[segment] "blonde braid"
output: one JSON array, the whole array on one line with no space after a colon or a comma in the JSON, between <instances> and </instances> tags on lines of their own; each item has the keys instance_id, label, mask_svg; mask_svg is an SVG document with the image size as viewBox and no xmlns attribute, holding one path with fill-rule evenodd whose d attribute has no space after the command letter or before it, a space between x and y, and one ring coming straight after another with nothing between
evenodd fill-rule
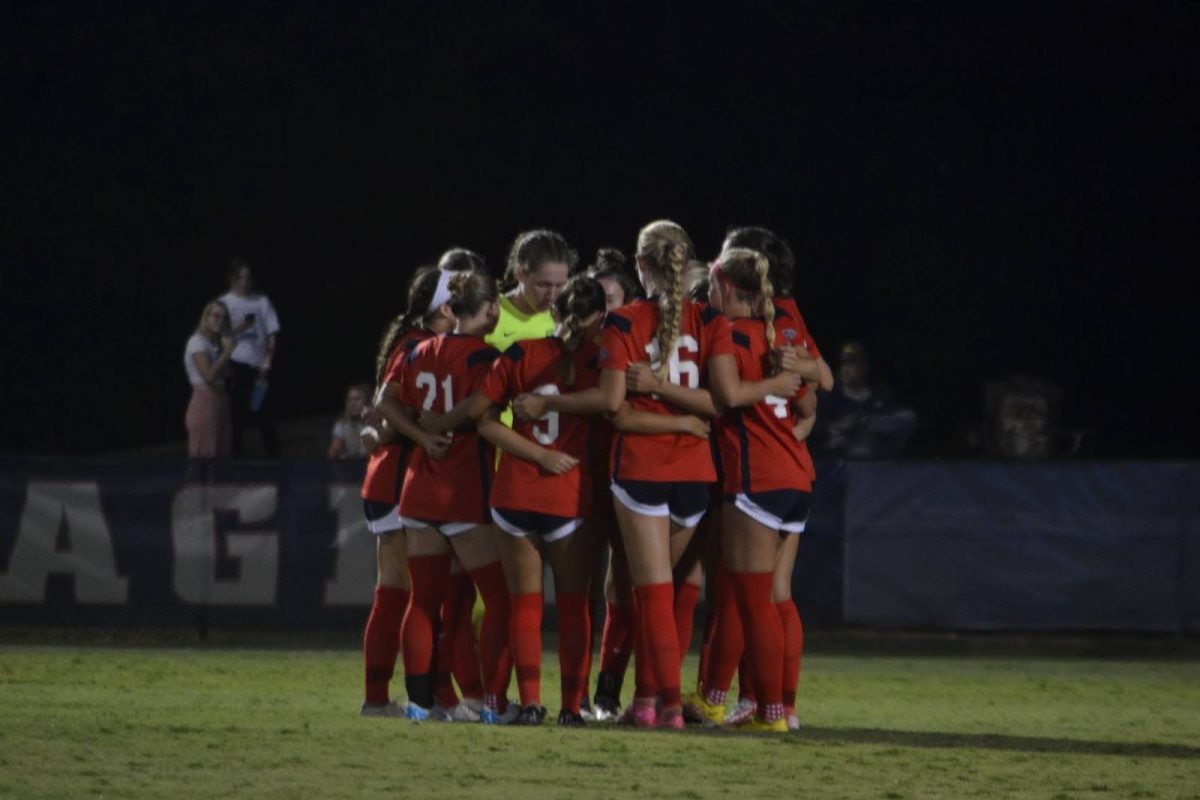
<instances>
[{"instance_id":1,"label":"blonde braid","mask_svg":"<svg viewBox=\"0 0 1200 800\"><path fill-rule=\"evenodd\" d=\"M775 348L775 331L773 323L774 316L773 293L773 287L769 277L769 260L760 253L755 253L755 267L760 280L760 292L763 302L763 314L765 322L765 330L768 349Z\"/></svg>"},{"instance_id":2,"label":"blonde braid","mask_svg":"<svg viewBox=\"0 0 1200 800\"><path fill-rule=\"evenodd\" d=\"M660 319L656 333L660 346L660 366L657 374L660 380L666 380L668 373L668 361L673 356L680 333L682 322L682 305L684 297L684 272L688 263L687 255L682 247L672 241L666 245L665 259L666 263L662 272L662 282L659 299Z\"/></svg>"},{"instance_id":3,"label":"blonde braid","mask_svg":"<svg viewBox=\"0 0 1200 800\"><path fill-rule=\"evenodd\" d=\"M681 330L685 283L684 279L689 260L693 258L694 250L692 243L686 232L676 223L665 220L659 220L644 227L638 237L638 256L646 260L654 275L654 282L659 294L659 321L656 334L660 349L660 364L656 374L660 380L666 380L668 375L668 362L674 354Z\"/></svg>"}]
</instances>

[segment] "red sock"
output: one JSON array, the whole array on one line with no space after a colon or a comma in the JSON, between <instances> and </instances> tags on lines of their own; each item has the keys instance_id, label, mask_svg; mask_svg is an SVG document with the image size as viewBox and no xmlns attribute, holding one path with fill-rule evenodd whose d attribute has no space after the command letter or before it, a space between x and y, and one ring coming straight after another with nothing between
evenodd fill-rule
<instances>
[{"instance_id":1,"label":"red sock","mask_svg":"<svg viewBox=\"0 0 1200 800\"><path fill-rule=\"evenodd\" d=\"M587 666L588 644L591 638L590 622L588 613L589 595L585 592L576 593L558 592L556 598L559 620L558 650L561 680L562 708L579 714L581 700L587 689Z\"/></svg>"},{"instance_id":2,"label":"red sock","mask_svg":"<svg viewBox=\"0 0 1200 800\"><path fill-rule=\"evenodd\" d=\"M784 653L783 630L778 613L772 607L771 595L774 576L772 572L757 573L735 573L731 575L752 666L751 683L754 687L761 717L769 721L783 718L783 659Z\"/></svg>"},{"instance_id":3,"label":"red sock","mask_svg":"<svg viewBox=\"0 0 1200 800\"><path fill-rule=\"evenodd\" d=\"M365 701L371 704L386 704L389 699L389 684L393 675L400 644L400 630L409 599L409 591L399 588L376 586L373 604L365 628L363 642L365 685Z\"/></svg>"},{"instance_id":4,"label":"red sock","mask_svg":"<svg viewBox=\"0 0 1200 800\"><path fill-rule=\"evenodd\" d=\"M645 649L652 662L659 695L664 709L677 708L681 705L680 684L680 665L677 634L674 623L674 584L669 582L636 587L635 593L638 597L639 625L644 632Z\"/></svg>"},{"instance_id":5,"label":"red sock","mask_svg":"<svg viewBox=\"0 0 1200 800\"><path fill-rule=\"evenodd\" d=\"M744 649L743 625L737 609L736 596L728 571L723 566L719 568L722 575L718 599L716 629L710 654L708 670L704 678L705 699L710 703L723 704Z\"/></svg>"},{"instance_id":6,"label":"red sock","mask_svg":"<svg viewBox=\"0 0 1200 800\"><path fill-rule=\"evenodd\" d=\"M473 621L473 614L476 597L475 589L468 576L464 576L469 578L463 581L457 609L458 613L452 650L453 663L452 668L454 678L463 697L481 701L483 694L483 687L480 675L480 664Z\"/></svg>"},{"instance_id":7,"label":"red sock","mask_svg":"<svg viewBox=\"0 0 1200 800\"><path fill-rule=\"evenodd\" d=\"M745 648L737 669L739 685L738 700L743 701L756 702L756 688L754 680L754 669L750 650Z\"/></svg>"},{"instance_id":8,"label":"red sock","mask_svg":"<svg viewBox=\"0 0 1200 800\"><path fill-rule=\"evenodd\" d=\"M440 613L440 623L435 652L435 702L444 708L451 708L458 704L458 697L452 682L452 670L454 663L454 645L457 635L457 627L461 617L458 606L461 601L463 583L469 585L469 577L462 573L451 572L445 584Z\"/></svg>"},{"instance_id":9,"label":"red sock","mask_svg":"<svg viewBox=\"0 0 1200 800\"><path fill-rule=\"evenodd\" d=\"M694 615L700 592L700 586L685 581L676 588L673 608L677 639L677 645L682 667L682 661L686 656L690 648L694 624Z\"/></svg>"},{"instance_id":10,"label":"red sock","mask_svg":"<svg viewBox=\"0 0 1200 800\"><path fill-rule=\"evenodd\" d=\"M542 651L541 627L543 614L543 593L537 592L511 596L511 614L509 622L509 640L516 671L521 706L541 705L540 686L540 671Z\"/></svg>"},{"instance_id":11,"label":"red sock","mask_svg":"<svg viewBox=\"0 0 1200 800\"><path fill-rule=\"evenodd\" d=\"M512 655L508 645L508 632L511 603L500 561L472 570L470 574L486 606L480 633L479 646L481 669L485 693L485 701L496 710L502 712L512 670Z\"/></svg>"},{"instance_id":12,"label":"red sock","mask_svg":"<svg viewBox=\"0 0 1200 800\"><path fill-rule=\"evenodd\" d=\"M635 687L634 698L652 699L657 696L657 683L655 677L653 658L647 646L646 628L641 621L643 603L635 589L633 596L633 608L634 614L630 634L634 644L635 656Z\"/></svg>"},{"instance_id":13,"label":"red sock","mask_svg":"<svg viewBox=\"0 0 1200 800\"><path fill-rule=\"evenodd\" d=\"M610 602L607 606L606 618L601 641L601 659L600 668L601 672L611 674L624 674L633 650L631 632L633 622L631 608L616 605Z\"/></svg>"},{"instance_id":14,"label":"red sock","mask_svg":"<svg viewBox=\"0 0 1200 800\"><path fill-rule=\"evenodd\" d=\"M705 688L705 683L710 666L711 653L717 632L719 615L718 611L721 606L723 594L727 580L727 573L723 565L719 565L715 573L712 577L712 586L710 594L710 602L707 609L704 637L701 649L697 677L697 689L703 695Z\"/></svg>"},{"instance_id":15,"label":"red sock","mask_svg":"<svg viewBox=\"0 0 1200 800\"><path fill-rule=\"evenodd\" d=\"M408 560L411 579L411 600L402 626L403 657L406 676L428 675L432 667L435 643L434 637L451 560L448 554L425 556L410 556Z\"/></svg>"},{"instance_id":16,"label":"red sock","mask_svg":"<svg viewBox=\"0 0 1200 800\"><path fill-rule=\"evenodd\" d=\"M782 680L784 705L794 709L799 677L800 676L804 637L802 623L794 602L789 599L776 604L778 615L782 625L784 640L783 671Z\"/></svg>"}]
</instances>

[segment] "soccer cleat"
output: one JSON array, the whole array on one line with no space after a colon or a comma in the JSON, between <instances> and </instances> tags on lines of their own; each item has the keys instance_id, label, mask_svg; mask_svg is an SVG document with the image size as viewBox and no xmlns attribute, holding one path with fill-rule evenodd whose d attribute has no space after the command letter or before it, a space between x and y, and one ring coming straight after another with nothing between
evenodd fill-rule
<instances>
[{"instance_id":1,"label":"soccer cleat","mask_svg":"<svg viewBox=\"0 0 1200 800\"><path fill-rule=\"evenodd\" d=\"M789 731L798 731L801 726L800 722L794 708L789 708L785 707L785 719Z\"/></svg>"},{"instance_id":2,"label":"soccer cleat","mask_svg":"<svg viewBox=\"0 0 1200 800\"><path fill-rule=\"evenodd\" d=\"M725 720L725 708L724 704L709 703L701 694L691 694L684 698L683 715L686 722L708 726L714 726L724 724Z\"/></svg>"},{"instance_id":3,"label":"soccer cleat","mask_svg":"<svg viewBox=\"0 0 1200 800\"><path fill-rule=\"evenodd\" d=\"M542 725L547 712L544 706L537 705L532 705L524 707L520 710L511 724L516 725L527 726Z\"/></svg>"},{"instance_id":4,"label":"soccer cleat","mask_svg":"<svg viewBox=\"0 0 1200 800\"><path fill-rule=\"evenodd\" d=\"M446 707L435 703L429 714L429 721L438 722L452 722L454 707Z\"/></svg>"},{"instance_id":5,"label":"soccer cleat","mask_svg":"<svg viewBox=\"0 0 1200 800\"><path fill-rule=\"evenodd\" d=\"M480 712L480 717L479 721L484 724L499 725L507 725L512 723L517 717L521 710L517 704L509 702L504 712L498 712L490 708L483 708Z\"/></svg>"},{"instance_id":6,"label":"soccer cleat","mask_svg":"<svg viewBox=\"0 0 1200 800\"><path fill-rule=\"evenodd\" d=\"M580 713L573 712L568 709L562 709L557 719L558 726L563 727L586 727L586 720L581 711Z\"/></svg>"},{"instance_id":7,"label":"soccer cleat","mask_svg":"<svg viewBox=\"0 0 1200 800\"><path fill-rule=\"evenodd\" d=\"M732 710L725 716L723 721L726 726L738 726L747 722L753 718L757 711L757 702L742 698L738 702Z\"/></svg>"},{"instance_id":8,"label":"soccer cleat","mask_svg":"<svg viewBox=\"0 0 1200 800\"><path fill-rule=\"evenodd\" d=\"M480 717L483 706L480 700L468 698L463 698L450 712L451 721L458 722L470 722L475 723L480 721Z\"/></svg>"},{"instance_id":9,"label":"soccer cleat","mask_svg":"<svg viewBox=\"0 0 1200 800\"><path fill-rule=\"evenodd\" d=\"M593 709L593 714L596 721L606 721L614 719L620 716L621 710L619 702L616 698L598 693L595 698Z\"/></svg>"},{"instance_id":10,"label":"soccer cleat","mask_svg":"<svg viewBox=\"0 0 1200 800\"><path fill-rule=\"evenodd\" d=\"M381 704L371 704L364 702L361 707L360 711L360 715L366 717L389 717L402 718L406 716L404 708L399 705L394 699L388 702Z\"/></svg>"},{"instance_id":11,"label":"soccer cleat","mask_svg":"<svg viewBox=\"0 0 1200 800\"><path fill-rule=\"evenodd\" d=\"M405 718L416 722L430 720L431 711L424 708L413 702L408 702L405 707L404 712Z\"/></svg>"},{"instance_id":12,"label":"soccer cleat","mask_svg":"<svg viewBox=\"0 0 1200 800\"><path fill-rule=\"evenodd\" d=\"M669 708L662 711L658 714L653 726L658 729L677 730L684 730L686 726L681 708Z\"/></svg>"},{"instance_id":13,"label":"soccer cleat","mask_svg":"<svg viewBox=\"0 0 1200 800\"><path fill-rule=\"evenodd\" d=\"M789 730L786 719L782 718L776 720L770 721L763 720L753 716L751 719L736 726L738 730L753 732L772 733L787 733Z\"/></svg>"},{"instance_id":14,"label":"soccer cleat","mask_svg":"<svg viewBox=\"0 0 1200 800\"><path fill-rule=\"evenodd\" d=\"M635 697L618 720L617 724L630 725L640 728L653 728L657 718L657 698L639 698Z\"/></svg>"},{"instance_id":15,"label":"soccer cleat","mask_svg":"<svg viewBox=\"0 0 1200 800\"><path fill-rule=\"evenodd\" d=\"M580 716L586 721L596 721L597 718L593 710L591 702L587 695L585 693L581 700L580 707Z\"/></svg>"}]
</instances>

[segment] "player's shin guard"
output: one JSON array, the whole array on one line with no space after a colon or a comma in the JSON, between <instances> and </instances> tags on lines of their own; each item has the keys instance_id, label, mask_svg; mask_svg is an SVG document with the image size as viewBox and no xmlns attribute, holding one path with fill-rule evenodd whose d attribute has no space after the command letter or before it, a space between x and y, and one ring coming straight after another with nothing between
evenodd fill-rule
<instances>
[{"instance_id":1,"label":"player's shin guard","mask_svg":"<svg viewBox=\"0 0 1200 800\"><path fill-rule=\"evenodd\" d=\"M543 593L537 592L511 596L511 614L509 622L509 643L516 672L520 702L522 706L541 706L540 688L542 647L541 627L543 614Z\"/></svg>"},{"instance_id":2,"label":"player's shin guard","mask_svg":"<svg viewBox=\"0 0 1200 800\"><path fill-rule=\"evenodd\" d=\"M485 702L496 711L503 711L504 702L512 671L512 657L508 642L508 632L511 603L500 561L472 570L470 574L486 606L480 633L479 647L481 668L485 692Z\"/></svg>"},{"instance_id":3,"label":"player's shin guard","mask_svg":"<svg viewBox=\"0 0 1200 800\"><path fill-rule=\"evenodd\" d=\"M638 586L635 591L638 598L639 625L644 632L645 647L652 664L659 697L664 709L680 708L681 704L678 639L674 623L674 587L671 582Z\"/></svg>"},{"instance_id":4,"label":"player's shin guard","mask_svg":"<svg viewBox=\"0 0 1200 800\"><path fill-rule=\"evenodd\" d=\"M794 602L790 599L775 604L782 627L784 640L783 671L782 680L784 705L790 708L794 708L801 667L804 635L801 620Z\"/></svg>"},{"instance_id":5,"label":"player's shin guard","mask_svg":"<svg viewBox=\"0 0 1200 800\"><path fill-rule=\"evenodd\" d=\"M673 607L674 618L677 638L677 644L680 660L680 668L689 650L693 633L695 609L699 598L700 586L685 581L676 588Z\"/></svg>"},{"instance_id":6,"label":"player's shin guard","mask_svg":"<svg viewBox=\"0 0 1200 800\"><path fill-rule=\"evenodd\" d=\"M399 588L376 586L374 594L374 600L364 632L363 644L365 687L365 702L374 705L386 704L389 699L389 684L393 675L400 644L401 625L409 601L409 591Z\"/></svg>"},{"instance_id":7,"label":"player's shin guard","mask_svg":"<svg viewBox=\"0 0 1200 800\"><path fill-rule=\"evenodd\" d=\"M559 618L558 652L560 665L562 708L579 714L581 699L587 690L588 649L591 635L587 593L558 592L556 599Z\"/></svg>"},{"instance_id":8,"label":"player's shin guard","mask_svg":"<svg viewBox=\"0 0 1200 800\"><path fill-rule=\"evenodd\" d=\"M441 602L450 566L450 556L441 554L428 556L410 556L411 598L402 628L403 657L409 701L426 708L432 707L434 699L432 673L436 637L439 624Z\"/></svg>"},{"instance_id":9,"label":"player's shin guard","mask_svg":"<svg viewBox=\"0 0 1200 800\"><path fill-rule=\"evenodd\" d=\"M760 573L734 573L732 577L737 599L737 605L744 629L753 672L751 683L755 688L755 694L762 718L767 721L783 719L783 662L784 648L782 624L771 600L773 572Z\"/></svg>"}]
</instances>

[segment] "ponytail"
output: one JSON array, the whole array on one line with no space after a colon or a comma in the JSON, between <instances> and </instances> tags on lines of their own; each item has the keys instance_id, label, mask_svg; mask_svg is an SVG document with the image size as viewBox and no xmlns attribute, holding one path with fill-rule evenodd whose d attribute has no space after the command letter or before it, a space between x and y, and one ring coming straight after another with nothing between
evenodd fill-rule
<instances>
[{"instance_id":1,"label":"ponytail","mask_svg":"<svg viewBox=\"0 0 1200 800\"><path fill-rule=\"evenodd\" d=\"M721 277L729 282L736 291L750 301L755 296L760 297L763 305L763 314L768 349L775 347L774 312L774 289L770 275L770 260L760 252L746 248L728 248L720 255L716 266Z\"/></svg>"},{"instance_id":2,"label":"ponytail","mask_svg":"<svg viewBox=\"0 0 1200 800\"><path fill-rule=\"evenodd\" d=\"M681 331L683 305L685 293L685 271L694 254L692 242L685 231L677 223L661 220L649 224L640 232L638 240L638 257L643 260L651 273L658 293L659 322L656 334L660 348L660 364L657 373L660 380L666 380L669 360L673 354Z\"/></svg>"},{"instance_id":3,"label":"ponytail","mask_svg":"<svg viewBox=\"0 0 1200 800\"><path fill-rule=\"evenodd\" d=\"M408 301L406 310L391 321L382 336L376 358L375 368L375 377L377 386L382 382L387 363L398 338L409 331L421 326L432 311L430 306L435 296L441 274L439 270L431 266L421 266L411 280L408 290Z\"/></svg>"},{"instance_id":4,"label":"ponytail","mask_svg":"<svg viewBox=\"0 0 1200 800\"><path fill-rule=\"evenodd\" d=\"M560 326L560 336L563 352L559 365L559 375L563 385L572 386L575 380L575 354L583 341L581 321L597 313L604 313L606 304L604 288L595 279L580 275L571 279L555 302L555 310Z\"/></svg>"}]
</instances>

